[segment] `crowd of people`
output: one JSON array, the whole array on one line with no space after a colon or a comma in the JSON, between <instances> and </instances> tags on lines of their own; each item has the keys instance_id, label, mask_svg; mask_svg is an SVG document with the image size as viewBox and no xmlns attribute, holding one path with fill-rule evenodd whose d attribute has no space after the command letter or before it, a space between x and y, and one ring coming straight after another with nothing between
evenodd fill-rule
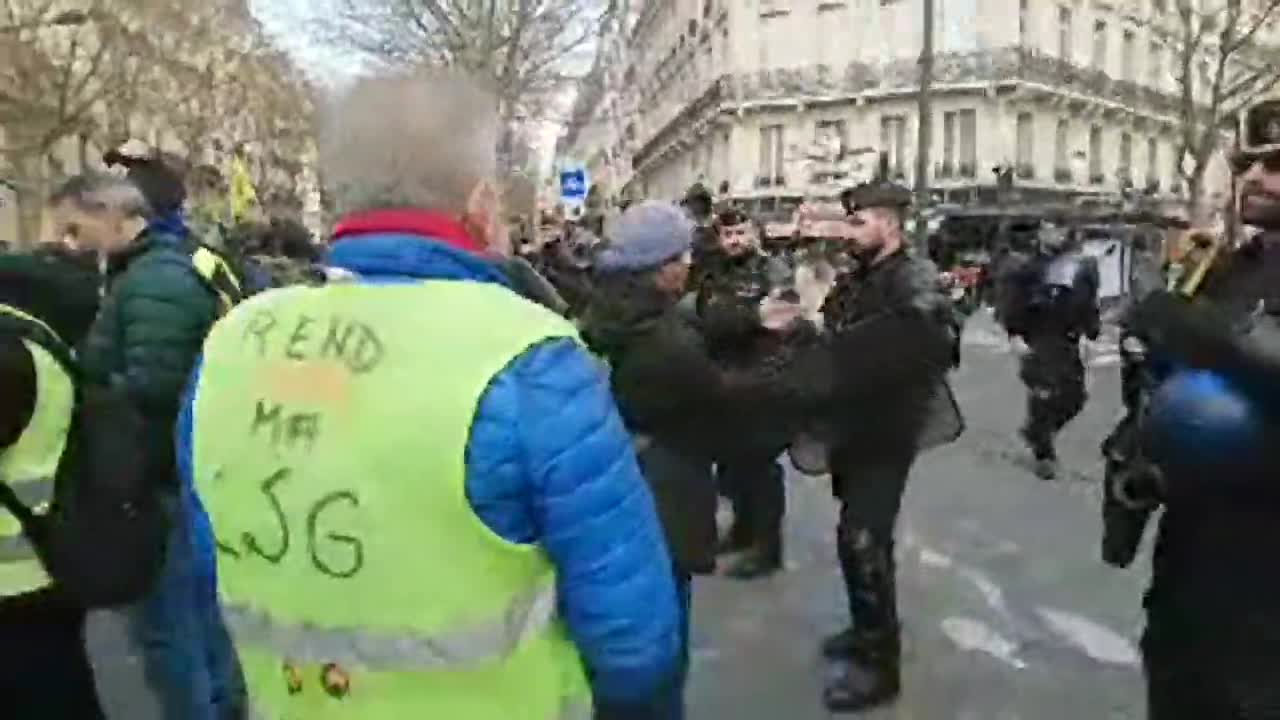
<instances>
[{"instance_id":1,"label":"crowd of people","mask_svg":"<svg viewBox=\"0 0 1280 720\"><path fill-rule=\"evenodd\" d=\"M497 118L491 98L460 77L375 77L356 82L326 120L319 147L337 217L322 260L302 228L280 221L247 229L193 221L182 175L158 152L117 152L106 158L124 173L70 178L48 201L56 244L0 258L0 583L0 637L7 648L0 698L7 718L127 718L136 699L96 680L82 634L87 613L108 613L126 627L147 685L171 720L418 717L658 720L683 718L694 578L718 572L746 582L783 569L784 456L803 471L829 475L840 511L834 539L851 621L819 643L842 670L823 690L829 710L854 713L892 702L901 692L902 660L893 535L908 478L920 452L958 438L965 426L949 384L964 324L932 263L911 251L903 234L912 193L878 179L845 191L837 215L810 218L786 244L767 248L760 223L696 186L681 203L639 201L607 223L582 223L538 240L510 235L496 179ZM1237 160L1245 219L1264 233L1172 288L1138 301L1126 321L1131 444L1109 438L1108 530L1165 505L1144 645L1152 719L1277 718L1280 609L1266 555L1274 548L1275 397L1280 360L1270 333L1275 234L1280 228L1280 100L1247 111ZM1001 317L1020 352L1029 405L1023 435L1044 479L1057 473L1054 437L1086 401L1079 341L1099 335L1098 274L1071 229L1043 225L1033 254L1001 279ZM716 523L721 496L733 506L733 525L722 535Z\"/></svg>"}]
</instances>

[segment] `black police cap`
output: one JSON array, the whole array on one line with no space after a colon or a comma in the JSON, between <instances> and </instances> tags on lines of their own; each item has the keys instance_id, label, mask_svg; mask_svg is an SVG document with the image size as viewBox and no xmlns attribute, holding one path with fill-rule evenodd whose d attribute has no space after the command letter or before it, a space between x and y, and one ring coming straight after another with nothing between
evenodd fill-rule
<instances>
[{"instance_id":1,"label":"black police cap","mask_svg":"<svg viewBox=\"0 0 1280 720\"><path fill-rule=\"evenodd\" d=\"M882 181L874 181L861 184L843 191L840 196L840 201L846 212L851 213L859 210L871 208L888 208L900 210L910 207L912 200L912 193L910 189L894 183Z\"/></svg>"}]
</instances>

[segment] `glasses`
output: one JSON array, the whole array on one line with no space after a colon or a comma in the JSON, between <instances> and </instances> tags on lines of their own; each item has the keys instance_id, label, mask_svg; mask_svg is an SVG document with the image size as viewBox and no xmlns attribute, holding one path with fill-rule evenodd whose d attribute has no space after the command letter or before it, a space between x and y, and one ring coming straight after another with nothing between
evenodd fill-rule
<instances>
[{"instance_id":1,"label":"glasses","mask_svg":"<svg viewBox=\"0 0 1280 720\"><path fill-rule=\"evenodd\" d=\"M1232 154L1230 161L1231 168L1236 175L1243 175L1257 164L1261 164L1264 171L1268 173L1280 173L1280 151L1264 153L1252 153L1239 151Z\"/></svg>"}]
</instances>

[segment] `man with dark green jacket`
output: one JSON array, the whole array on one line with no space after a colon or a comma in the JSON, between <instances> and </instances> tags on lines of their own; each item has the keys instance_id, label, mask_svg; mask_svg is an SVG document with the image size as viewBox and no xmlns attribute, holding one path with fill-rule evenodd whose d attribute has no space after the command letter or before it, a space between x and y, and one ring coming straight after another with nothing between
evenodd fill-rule
<instances>
[{"instance_id":1,"label":"man with dark green jacket","mask_svg":"<svg viewBox=\"0 0 1280 720\"><path fill-rule=\"evenodd\" d=\"M147 422L150 435L148 471L173 515L164 571L148 598L123 612L143 661L146 677L163 708L163 718L175 720L219 720L238 716L242 690L226 631L215 605L203 596L196 547L208 522L184 496L178 480L173 438L180 399L207 333L229 300L218 284L205 279L209 272L200 269L202 261L214 262L175 228L173 212L156 215L136 184L111 177L86 175L69 180L50 200L59 236L86 250L94 250L107 260L108 282L100 312L84 344L81 359L86 379L124 391Z\"/></svg>"}]
</instances>

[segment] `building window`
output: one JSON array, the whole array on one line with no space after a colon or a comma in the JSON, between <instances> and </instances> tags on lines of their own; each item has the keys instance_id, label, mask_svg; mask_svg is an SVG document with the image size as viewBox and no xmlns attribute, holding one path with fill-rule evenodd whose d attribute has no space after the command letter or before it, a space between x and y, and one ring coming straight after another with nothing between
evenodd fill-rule
<instances>
[{"instance_id":1,"label":"building window","mask_svg":"<svg viewBox=\"0 0 1280 720\"><path fill-rule=\"evenodd\" d=\"M1090 182L1095 185L1104 182L1103 169L1103 129L1096 125L1091 127L1089 138L1089 166Z\"/></svg>"},{"instance_id":2,"label":"building window","mask_svg":"<svg viewBox=\"0 0 1280 720\"><path fill-rule=\"evenodd\" d=\"M1017 116L1016 125L1016 161L1018 178L1029 179L1034 177L1033 161L1034 153L1034 116L1030 113L1021 113Z\"/></svg>"},{"instance_id":3,"label":"building window","mask_svg":"<svg viewBox=\"0 0 1280 720\"><path fill-rule=\"evenodd\" d=\"M1030 45L1029 28L1030 30L1029 5L1029 0L1020 0L1019 9L1019 44L1025 48Z\"/></svg>"},{"instance_id":4,"label":"building window","mask_svg":"<svg viewBox=\"0 0 1280 720\"><path fill-rule=\"evenodd\" d=\"M1062 118L1057 121L1055 136L1054 156L1055 160L1054 165L1055 181L1064 182L1071 180L1070 155L1070 127L1068 119Z\"/></svg>"},{"instance_id":5,"label":"building window","mask_svg":"<svg viewBox=\"0 0 1280 720\"><path fill-rule=\"evenodd\" d=\"M781 124L762 127L760 131L760 164L759 177L765 186L785 185L785 181L783 177L784 159L784 128Z\"/></svg>"},{"instance_id":6,"label":"building window","mask_svg":"<svg viewBox=\"0 0 1280 720\"><path fill-rule=\"evenodd\" d=\"M1071 7L1060 6L1058 10L1058 28L1059 32L1058 43L1058 53L1060 58L1070 60L1072 56L1073 22L1073 13Z\"/></svg>"},{"instance_id":7,"label":"building window","mask_svg":"<svg viewBox=\"0 0 1280 720\"><path fill-rule=\"evenodd\" d=\"M1092 44L1091 64L1095 68L1105 72L1107 68L1108 32L1108 24L1104 21L1100 20L1095 22L1093 33Z\"/></svg>"},{"instance_id":8,"label":"building window","mask_svg":"<svg viewBox=\"0 0 1280 720\"><path fill-rule=\"evenodd\" d=\"M970 109L958 111L959 139L959 176L966 178L976 178L976 162L977 158L976 137L976 110Z\"/></svg>"},{"instance_id":9,"label":"building window","mask_svg":"<svg viewBox=\"0 0 1280 720\"><path fill-rule=\"evenodd\" d=\"M954 175L956 163L957 129L957 112L945 112L943 118L943 154L942 165L938 173L938 177L949 178Z\"/></svg>"},{"instance_id":10,"label":"building window","mask_svg":"<svg viewBox=\"0 0 1280 720\"><path fill-rule=\"evenodd\" d=\"M1121 185L1132 182L1132 137L1128 132L1122 134L1120 139L1119 156L1117 179Z\"/></svg>"},{"instance_id":11,"label":"building window","mask_svg":"<svg viewBox=\"0 0 1280 720\"><path fill-rule=\"evenodd\" d=\"M1148 84L1153 88L1160 89L1164 87L1163 77L1164 69L1164 48L1158 41L1154 40L1150 42L1147 72Z\"/></svg>"},{"instance_id":12,"label":"building window","mask_svg":"<svg viewBox=\"0 0 1280 720\"><path fill-rule=\"evenodd\" d=\"M1136 79L1135 64L1136 36L1133 30L1125 30L1123 34L1122 48L1121 75L1122 79L1132 81Z\"/></svg>"},{"instance_id":13,"label":"building window","mask_svg":"<svg viewBox=\"0 0 1280 720\"><path fill-rule=\"evenodd\" d=\"M817 9L819 30L815 39L818 65L838 65L840 59L837 52L842 46L841 31L847 24L846 5L838 4L828 1L820 2Z\"/></svg>"},{"instance_id":14,"label":"building window","mask_svg":"<svg viewBox=\"0 0 1280 720\"><path fill-rule=\"evenodd\" d=\"M815 126L814 142L825 150L834 149L837 158L842 158L847 145L847 126L844 119L830 120L818 121Z\"/></svg>"},{"instance_id":15,"label":"building window","mask_svg":"<svg viewBox=\"0 0 1280 720\"><path fill-rule=\"evenodd\" d=\"M884 116L881 120L881 153L888 158L890 174L892 178L905 178L905 170L906 117L900 116Z\"/></svg>"},{"instance_id":16,"label":"building window","mask_svg":"<svg viewBox=\"0 0 1280 720\"><path fill-rule=\"evenodd\" d=\"M1148 190L1157 190L1160 184L1159 161L1159 144L1157 139L1153 137L1148 139L1147 144L1147 168L1146 172L1147 186Z\"/></svg>"}]
</instances>

